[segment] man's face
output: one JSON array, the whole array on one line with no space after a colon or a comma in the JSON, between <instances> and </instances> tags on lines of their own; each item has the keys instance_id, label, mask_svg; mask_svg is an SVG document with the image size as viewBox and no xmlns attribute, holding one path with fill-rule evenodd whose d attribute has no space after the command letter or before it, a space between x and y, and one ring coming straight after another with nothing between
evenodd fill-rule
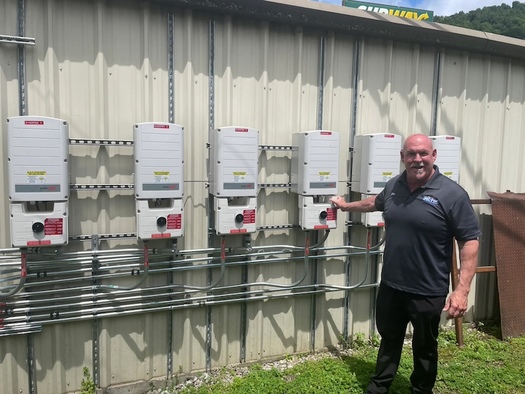
<instances>
[{"instance_id":1,"label":"man's face","mask_svg":"<svg viewBox=\"0 0 525 394\"><path fill-rule=\"evenodd\" d=\"M414 136L408 138L402 151L401 152L401 160L405 166L407 173L407 180L411 183L419 185L424 185L429 180L433 173L433 164L436 158L436 150L433 148L431 140L424 136Z\"/></svg>"}]
</instances>

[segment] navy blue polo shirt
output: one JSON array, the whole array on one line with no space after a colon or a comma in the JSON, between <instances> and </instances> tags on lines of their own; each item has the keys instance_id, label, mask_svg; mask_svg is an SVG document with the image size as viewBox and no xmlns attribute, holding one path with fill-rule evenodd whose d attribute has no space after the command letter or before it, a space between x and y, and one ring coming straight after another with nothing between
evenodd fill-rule
<instances>
[{"instance_id":1,"label":"navy blue polo shirt","mask_svg":"<svg viewBox=\"0 0 525 394\"><path fill-rule=\"evenodd\" d=\"M440 173L438 167L434 166L435 172L427 184L411 193L408 186L406 171L390 180L383 191L376 197L375 203L376 209L383 212L386 229L382 276L382 282L395 289L414 294L429 296L441 296L449 293L449 276L451 267L454 236L459 242L478 238L481 234L477 219L466 191L456 183Z\"/></svg>"}]
</instances>

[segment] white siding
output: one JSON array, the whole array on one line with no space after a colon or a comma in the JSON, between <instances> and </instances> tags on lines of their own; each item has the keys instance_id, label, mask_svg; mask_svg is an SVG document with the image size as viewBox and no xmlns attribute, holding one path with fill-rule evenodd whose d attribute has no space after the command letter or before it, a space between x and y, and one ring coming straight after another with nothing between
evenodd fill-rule
<instances>
[{"instance_id":1,"label":"white siding","mask_svg":"<svg viewBox=\"0 0 525 394\"><path fill-rule=\"evenodd\" d=\"M220 246L218 237L209 235L208 157L209 127L240 126L259 128L261 145L290 146L293 133L321 128L341 133L339 181L339 194L348 193L350 152L354 134L389 132L407 136L415 132L433 134L433 105L437 105L436 133L461 136L463 145L460 183L474 199L487 199L486 191L523 191L525 176L522 172L525 143L525 64L516 60L375 37L357 36L344 31L280 24L261 18L251 19L154 5L144 1L48 1L26 0L26 36L37 38L35 47L26 47L27 114L57 117L69 121L70 138L132 140L134 123L152 121L169 121L169 51L173 50L173 122L185 127L185 236L178 241L180 251ZM293 295L308 288L291 289L251 285L248 290L281 297L246 302L245 313L241 301L221 304L219 295L240 292L240 287L223 290L201 304L168 311L168 293L162 301L162 312L143 312L158 305L139 291L130 292L125 311L110 303L110 295L99 295L116 316L99 318L98 344L101 387L166 377L169 341L172 345L173 373L186 373L246 361L254 361L333 346L345 335L374 332L373 290L349 291L348 327L345 327L345 290L315 295ZM42 333L33 334L38 393L55 393L79 390L83 367L93 368L92 312L101 306L84 299L82 321L42 325ZM346 285L345 265L350 263L348 285L377 282L375 259L367 266L364 256L336 257L316 262L311 257L306 268L300 253L277 253L273 256L255 258L245 268L248 283L268 282L289 285L306 275L299 287L312 284L314 273L318 284ZM135 203L132 191L98 191L71 191L70 210L70 235L135 233ZM132 147L70 146L71 184L133 184ZM0 116L2 120L2 176L7 180L5 118L19 115L17 62L18 53L15 45L0 44ZM0 380L7 391L28 391L26 335L0 337ZM259 190L257 226L282 226L298 223L297 197L286 188L270 187ZM290 183L290 150L261 150L259 157L259 182L265 184ZM494 274L481 274L471 295L471 318L491 318L496 312ZM305 235L297 229L282 228L260 231L250 237L252 246L281 245L305 245ZM326 246L367 246L367 231L357 226L348 234L343 222L350 218L339 212L339 227L328 236ZM483 264L494 264L490 206L477 206L484 234L480 257ZM0 34L16 35L17 1L0 0ZM8 186L0 181L0 247L9 248ZM176 271L171 280L176 284L207 286L209 270ZM220 285L236 286L243 282L243 266L228 267ZM134 239L126 238L101 242L101 248L140 247ZM142 286L152 288L169 284L169 275L152 273ZM104 279L104 285L132 286L136 278ZM298 260L264 264L265 257L294 257ZM173 46L169 48L168 13L173 13ZM66 250L90 249L90 243L75 241ZM227 247L242 246L240 237L227 237ZM206 291L190 291L187 302L206 295ZM214 268L211 282L218 278L219 270ZM440 68L439 91L434 90ZM354 89L354 67L359 69ZM327 7L315 4L321 13Z\"/></svg>"}]
</instances>

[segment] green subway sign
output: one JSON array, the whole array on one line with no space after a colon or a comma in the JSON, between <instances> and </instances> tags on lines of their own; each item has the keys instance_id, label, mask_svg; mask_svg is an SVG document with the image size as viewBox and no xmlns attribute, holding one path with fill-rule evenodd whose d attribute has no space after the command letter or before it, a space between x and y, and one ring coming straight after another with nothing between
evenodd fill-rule
<instances>
[{"instance_id":1,"label":"green subway sign","mask_svg":"<svg viewBox=\"0 0 525 394\"><path fill-rule=\"evenodd\" d=\"M411 19L427 21L433 21L433 11L402 7L392 6L366 2L346 0L343 1L343 6L354 8L366 11L374 12L396 16Z\"/></svg>"}]
</instances>

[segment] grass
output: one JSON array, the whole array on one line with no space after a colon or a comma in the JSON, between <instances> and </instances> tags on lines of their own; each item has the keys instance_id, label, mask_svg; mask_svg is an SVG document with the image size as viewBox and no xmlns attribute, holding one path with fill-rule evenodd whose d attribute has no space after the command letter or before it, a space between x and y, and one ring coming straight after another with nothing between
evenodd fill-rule
<instances>
[{"instance_id":1,"label":"grass","mask_svg":"<svg viewBox=\"0 0 525 394\"><path fill-rule=\"evenodd\" d=\"M251 367L249 373L242 377L236 377L231 370L225 369L211 381L199 387L187 387L177 392L188 394L289 394L330 393L361 394L367 386L369 376L373 373L377 351L376 341L368 341L358 338L353 344L353 348L350 352L334 353L332 357L322 357L318 360L301 362L289 369L282 371L275 368L267 369L258 364ZM497 330L480 325L474 328L464 328L464 348L459 348L455 343L455 330L446 329L439 335L439 351L440 357L438 377L434 390L436 394L506 394L525 393L525 337L503 340L499 339ZM410 346L405 346L399 370L390 391L391 394L404 394L409 392L409 378L412 371L412 358Z\"/></svg>"}]
</instances>

